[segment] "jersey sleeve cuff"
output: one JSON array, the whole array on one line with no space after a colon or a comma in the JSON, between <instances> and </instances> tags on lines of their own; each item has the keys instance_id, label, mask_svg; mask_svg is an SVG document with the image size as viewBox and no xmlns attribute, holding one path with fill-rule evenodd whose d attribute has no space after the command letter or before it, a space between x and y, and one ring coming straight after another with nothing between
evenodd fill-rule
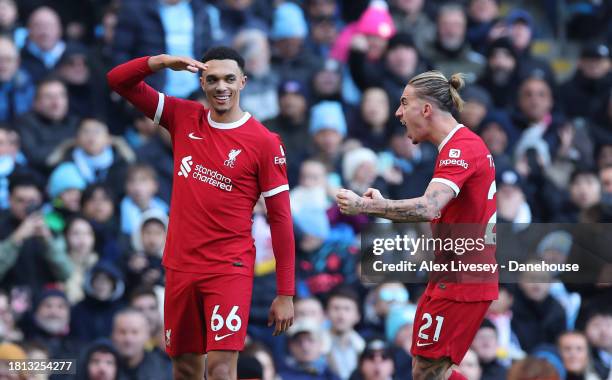
<instances>
[{"instance_id":1,"label":"jersey sleeve cuff","mask_svg":"<svg viewBox=\"0 0 612 380\"><path fill-rule=\"evenodd\" d=\"M153 121L154 125L159 125L163 111L165 101L165 97L164 93L160 92L158 94L158 102L156 110Z\"/></svg>"},{"instance_id":2,"label":"jersey sleeve cuff","mask_svg":"<svg viewBox=\"0 0 612 380\"><path fill-rule=\"evenodd\" d=\"M460 189L455 183L450 180L443 178L432 178L431 182L435 182L444 184L450 187L454 192L456 197L459 195Z\"/></svg>"},{"instance_id":3,"label":"jersey sleeve cuff","mask_svg":"<svg viewBox=\"0 0 612 380\"><path fill-rule=\"evenodd\" d=\"M270 190L262 192L262 195L267 198L275 195L284 191L289 191L289 187L288 184L284 184Z\"/></svg>"}]
</instances>

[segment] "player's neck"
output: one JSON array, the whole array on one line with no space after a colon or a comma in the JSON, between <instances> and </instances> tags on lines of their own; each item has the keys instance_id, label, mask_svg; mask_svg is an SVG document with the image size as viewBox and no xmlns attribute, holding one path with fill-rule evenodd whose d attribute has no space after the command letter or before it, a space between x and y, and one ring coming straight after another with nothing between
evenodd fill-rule
<instances>
[{"instance_id":1,"label":"player's neck","mask_svg":"<svg viewBox=\"0 0 612 380\"><path fill-rule=\"evenodd\" d=\"M449 115L450 116L443 116L436 120L432 123L435 127L431 129L429 141L436 146L438 146L442 143L455 127L459 124L456 119Z\"/></svg>"},{"instance_id":2,"label":"player's neck","mask_svg":"<svg viewBox=\"0 0 612 380\"><path fill-rule=\"evenodd\" d=\"M245 112L239 107L236 107L228 111L221 113L217 112L213 107L210 111L210 116L213 121L219 123L231 123L235 122L239 120L244 116Z\"/></svg>"}]
</instances>

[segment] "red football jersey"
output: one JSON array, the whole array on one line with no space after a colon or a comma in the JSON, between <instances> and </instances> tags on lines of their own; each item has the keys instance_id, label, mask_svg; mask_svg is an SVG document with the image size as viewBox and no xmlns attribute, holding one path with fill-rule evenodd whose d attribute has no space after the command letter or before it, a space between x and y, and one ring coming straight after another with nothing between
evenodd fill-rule
<instances>
[{"instance_id":1,"label":"red football jersey","mask_svg":"<svg viewBox=\"0 0 612 380\"><path fill-rule=\"evenodd\" d=\"M271 196L288 189L284 151L279 136L272 133L247 113L238 121L231 123L216 123L210 117L210 112L197 102L187 101L161 94L156 116L162 126L166 126L172 136L175 164L169 226L163 260L164 265L175 270L209 274L216 273L254 273L255 247L251 232L253 208L260 195Z\"/></svg>"},{"instance_id":2,"label":"red football jersey","mask_svg":"<svg viewBox=\"0 0 612 380\"><path fill-rule=\"evenodd\" d=\"M476 263L495 264L495 245L496 199L495 168L492 156L481 138L463 125L457 125L440 144L433 177L431 181L446 184L455 191L455 196L441 211L440 216L432 221L432 230L441 230L468 231L468 236L478 230L482 233L486 243L484 251L473 257L453 255L455 259ZM459 280L443 283L432 281L428 283L426 294L430 296L468 302L493 300L497 298L498 290L498 271L491 275L482 275L478 281L467 281ZM448 260L437 255L435 262Z\"/></svg>"}]
</instances>

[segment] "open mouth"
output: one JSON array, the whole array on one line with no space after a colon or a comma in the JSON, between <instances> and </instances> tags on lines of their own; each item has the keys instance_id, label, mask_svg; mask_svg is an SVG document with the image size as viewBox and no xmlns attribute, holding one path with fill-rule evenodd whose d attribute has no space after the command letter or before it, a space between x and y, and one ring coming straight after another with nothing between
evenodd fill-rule
<instances>
[{"instance_id":1,"label":"open mouth","mask_svg":"<svg viewBox=\"0 0 612 380\"><path fill-rule=\"evenodd\" d=\"M230 98L230 95L228 94L225 94L221 95L215 95L214 98L217 103L219 103L223 104L228 102Z\"/></svg>"}]
</instances>

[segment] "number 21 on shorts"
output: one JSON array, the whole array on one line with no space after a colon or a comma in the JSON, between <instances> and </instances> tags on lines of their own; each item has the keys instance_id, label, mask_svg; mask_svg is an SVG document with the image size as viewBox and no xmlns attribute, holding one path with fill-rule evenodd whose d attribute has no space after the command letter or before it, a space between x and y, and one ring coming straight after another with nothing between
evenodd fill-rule
<instances>
[{"instance_id":1,"label":"number 21 on shorts","mask_svg":"<svg viewBox=\"0 0 612 380\"><path fill-rule=\"evenodd\" d=\"M430 313L424 313L421 319L425 321L421 326L418 333L418 338L425 340L429 340L429 334L424 331L429 329L433 322L433 319ZM436 324L433 337L433 341L436 342L440 339L439 338L444 320L444 316L435 316Z\"/></svg>"},{"instance_id":2,"label":"number 21 on shorts","mask_svg":"<svg viewBox=\"0 0 612 380\"><path fill-rule=\"evenodd\" d=\"M233 332L237 332L241 328L242 322L240 317L236 314L240 306L233 306L230 312L225 319L218 313L220 305L215 305L213 309L211 320L211 330L214 332L218 331L225 325L229 330Z\"/></svg>"}]
</instances>

